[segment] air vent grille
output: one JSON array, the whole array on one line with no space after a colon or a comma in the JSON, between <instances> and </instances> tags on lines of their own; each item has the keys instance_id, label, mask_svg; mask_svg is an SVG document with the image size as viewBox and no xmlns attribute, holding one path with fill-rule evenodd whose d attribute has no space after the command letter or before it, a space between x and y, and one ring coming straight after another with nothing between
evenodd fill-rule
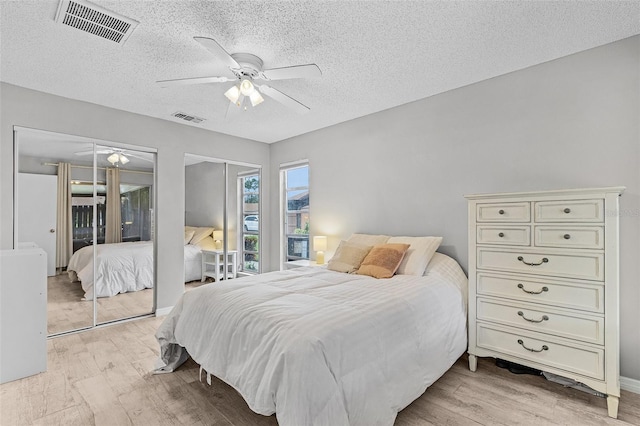
<instances>
[{"instance_id":1,"label":"air vent grille","mask_svg":"<svg viewBox=\"0 0 640 426\"><path fill-rule=\"evenodd\" d=\"M180 112L175 112L177 113L172 114L172 116L180 119L194 123L200 123L204 121L206 119L197 117Z\"/></svg>"},{"instance_id":2,"label":"air vent grille","mask_svg":"<svg viewBox=\"0 0 640 426\"><path fill-rule=\"evenodd\" d=\"M56 22L72 27L120 44L123 44L138 24L138 22L115 13L83 0L61 0L56 18Z\"/></svg>"}]
</instances>

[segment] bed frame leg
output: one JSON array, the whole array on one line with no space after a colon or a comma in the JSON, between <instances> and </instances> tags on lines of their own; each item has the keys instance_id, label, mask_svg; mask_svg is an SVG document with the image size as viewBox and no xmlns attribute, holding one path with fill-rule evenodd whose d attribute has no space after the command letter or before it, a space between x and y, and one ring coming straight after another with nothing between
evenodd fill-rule
<instances>
[{"instance_id":1,"label":"bed frame leg","mask_svg":"<svg viewBox=\"0 0 640 426\"><path fill-rule=\"evenodd\" d=\"M477 368L477 356L470 354L468 354L468 359L469 367L470 371L475 372Z\"/></svg>"}]
</instances>

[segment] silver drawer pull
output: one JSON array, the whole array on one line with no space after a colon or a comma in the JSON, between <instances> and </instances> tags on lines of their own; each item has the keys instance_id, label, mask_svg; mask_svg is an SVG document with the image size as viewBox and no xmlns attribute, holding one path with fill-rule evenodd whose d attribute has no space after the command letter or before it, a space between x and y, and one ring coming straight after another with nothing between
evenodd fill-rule
<instances>
[{"instance_id":1,"label":"silver drawer pull","mask_svg":"<svg viewBox=\"0 0 640 426\"><path fill-rule=\"evenodd\" d=\"M522 311L518 311L517 314L523 318L525 320L529 322L536 323L540 323L544 321L548 321L549 319L550 318L546 315L543 315L541 319L540 320L536 320L530 319L524 316L524 314Z\"/></svg>"},{"instance_id":2,"label":"silver drawer pull","mask_svg":"<svg viewBox=\"0 0 640 426\"><path fill-rule=\"evenodd\" d=\"M502 232L501 232L497 235L501 238L505 236L506 235Z\"/></svg>"},{"instance_id":3,"label":"silver drawer pull","mask_svg":"<svg viewBox=\"0 0 640 426\"><path fill-rule=\"evenodd\" d=\"M520 283L516 286L520 289L526 293L531 294L541 294L542 292L546 292L548 291L548 287L544 286L542 288L540 291L530 291L525 289L523 284Z\"/></svg>"},{"instance_id":4,"label":"silver drawer pull","mask_svg":"<svg viewBox=\"0 0 640 426\"><path fill-rule=\"evenodd\" d=\"M522 256L518 256L518 258L517 259L527 265L532 266L538 266L543 264L549 262L549 259L545 257L546 258L542 258L542 260L538 263L530 262L526 262L523 258Z\"/></svg>"},{"instance_id":5,"label":"silver drawer pull","mask_svg":"<svg viewBox=\"0 0 640 426\"><path fill-rule=\"evenodd\" d=\"M544 351L549 350L549 349L547 345L543 345L541 349L537 350L535 349L529 348L526 346L524 344L523 340L519 339L518 340L517 342L525 349L531 352L540 352Z\"/></svg>"},{"instance_id":6,"label":"silver drawer pull","mask_svg":"<svg viewBox=\"0 0 640 426\"><path fill-rule=\"evenodd\" d=\"M563 237L564 239L569 240L571 238L570 234L564 234Z\"/></svg>"}]
</instances>

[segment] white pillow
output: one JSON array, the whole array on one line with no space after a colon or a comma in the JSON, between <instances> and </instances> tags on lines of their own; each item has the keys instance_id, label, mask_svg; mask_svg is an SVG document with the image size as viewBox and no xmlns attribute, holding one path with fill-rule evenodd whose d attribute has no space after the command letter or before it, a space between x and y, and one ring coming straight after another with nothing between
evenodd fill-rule
<instances>
[{"instance_id":1,"label":"white pillow","mask_svg":"<svg viewBox=\"0 0 640 426\"><path fill-rule=\"evenodd\" d=\"M195 233L190 242L190 244L194 245L198 243L200 241L207 237L212 236L214 229L213 227L197 227L195 231Z\"/></svg>"},{"instance_id":2,"label":"white pillow","mask_svg":"<svg viewBox=\"0 0 640 426\"><path fill-rule=\"evenodd\" d=\"M398 243L411 244L395 274L422 276L430 261L436 251L442 242L442 237L392 237L388 239L387 243Z\"/></svg>"},{"instance_id":3,"label":"white pillow","mask_svg":"<svg viewBox=\"0 0 640 426\"><path fill-rule=\"evenodd\" d=\"M360 234L354 233L349 238L347 241L350 243L357 244L363 246L373 246L387 243L390 237L385 235Z\"/></svg>"},{"instance_id":4,"label":"white pillow","mask_svg":"<svg viewBox=\"0 0 640 426\"><path fill-rule=\"evenodd\" d=\"M188 245L195 233L195 231L191 230L188 231L185 226L184 237L184 245Z\"/></svg>"}]
</instances>

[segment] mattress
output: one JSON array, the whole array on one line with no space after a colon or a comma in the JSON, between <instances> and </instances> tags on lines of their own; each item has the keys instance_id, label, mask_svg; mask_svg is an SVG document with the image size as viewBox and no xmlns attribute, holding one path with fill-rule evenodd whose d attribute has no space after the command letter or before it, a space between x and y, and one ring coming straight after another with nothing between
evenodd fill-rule
<instances>
[{"instance_id":1,"label":"mattress","mask_svg":"<svg viewBox=\"0 0 640 426\"><path fill-rule=\"evenodd\" d=\"M171 371L190 356L206 370L237 389L254 412L266 415L276 414L279 424L286 426L317 425L392 425L398 412L412 402L453 365L467 347L466 320L466 302L467 280L459 265L449 257L437 253L423 276L397 275L389 279L375 279L371 277L334 272L321 267L308 267L241 278L199 287L184 294L155 334L161 346L162 371Z\"/></svg>"}]
</instances>

